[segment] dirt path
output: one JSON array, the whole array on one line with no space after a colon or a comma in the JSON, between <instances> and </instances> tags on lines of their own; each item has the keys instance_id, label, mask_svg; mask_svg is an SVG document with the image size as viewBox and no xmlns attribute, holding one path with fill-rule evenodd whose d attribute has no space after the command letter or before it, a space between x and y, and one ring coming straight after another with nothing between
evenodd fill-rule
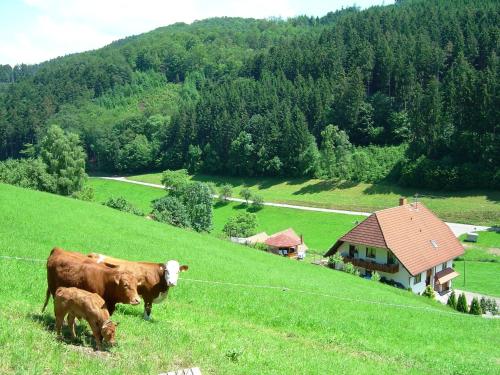
<instances>
[{"instance_id":1,"label":"dirt path","mask_svg":"<svg viewBox=\"0 0 500 375\"><path fill-rule=\"evenodd\" d=\"M300 210L341 214L363 216L368 216L372 213L366 212L362 212L332 209L313 207L308 206L294 205L270 202L262 203L266 206L283 208L296 209ZM489 227L470 224L450 223L446 223L457 237L463 234L473 231L484 231L489 229ZM129 183L156 188L164 189L163 185L144 182L130 180L124 177L99 177L105 179ZM244 203L245 199L235 198L228 198L229 201L235 202ZM214 197L218 197L216 194Z\"/></svg>"}]
</instances>

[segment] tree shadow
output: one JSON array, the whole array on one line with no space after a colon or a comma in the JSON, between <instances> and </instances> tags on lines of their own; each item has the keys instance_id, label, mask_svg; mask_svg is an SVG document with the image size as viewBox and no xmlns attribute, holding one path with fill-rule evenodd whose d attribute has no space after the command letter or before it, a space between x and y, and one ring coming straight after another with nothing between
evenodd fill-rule
<instances>
[{"instance_id":1,"label":"tree shadow","mask_svg":"<svg viewBox=\"0 0 500 375\"><path fill-rule=\"evenodd\" d=\"M229 205L230 201L224 200L217 200L214 204L213 206L215 209L224 207Z\"/></svg>"},{"instance_id":2,"label":"tree shadow","mask_svg":"<svg viewBox=\"0 0 500 375\"><path fill-rule=\"evenodd\" d=\"M321 193L319 192L329 191L337 189L348 189L357 186L360 182L349 181L341 180L343 181L335 180L322 180L316 183L304 186L300 189L294 192L293 195L299 195Z\"/></svg>"},{"instance_id":3,"label":"tree shadow","mask_svg":"<svg viewBox=\"0 0 500 375\"><path fill-rule=\"evenodd\" d=\"M248 212L252 213L256 213L260 211L265 207L261 206L257 206L259 207L253 206L249 206L247 209Z\"/></svg>"}]
</instances>

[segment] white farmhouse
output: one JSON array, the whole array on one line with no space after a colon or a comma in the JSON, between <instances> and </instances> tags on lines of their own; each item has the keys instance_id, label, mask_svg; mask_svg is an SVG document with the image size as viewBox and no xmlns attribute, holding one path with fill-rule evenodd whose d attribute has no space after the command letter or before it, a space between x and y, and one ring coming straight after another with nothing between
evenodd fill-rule
<instances>
[{"instance_id":1,"label":"white farmhouse","mask_svg":"<svg viewBox=\"0 0 500 375\"><path fill-rule=\"evenodd\" d=\"M464 248L447 225L436 216L420 202L408 204L405 198L401 198L399 206L374 212L373 214L339 239L324 256L330 256L338 252L343 256L345 262L349 262L360 269L362 274L369 275L376 270L383 278L396 282L418 294L422 293L427 285L431 285L437 292L443 293L451 289L452 279L460 275L452 269L452 260L464 253Z\"/></svg>"}]
</instances>

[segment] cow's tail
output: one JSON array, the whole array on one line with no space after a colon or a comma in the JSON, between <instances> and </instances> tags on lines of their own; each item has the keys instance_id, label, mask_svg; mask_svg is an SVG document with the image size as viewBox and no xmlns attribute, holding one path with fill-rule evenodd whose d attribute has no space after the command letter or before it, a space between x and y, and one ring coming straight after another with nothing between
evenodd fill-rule
<instances>
[{"instance_id":1,"label":"cow's tail","mask_svg":"<svg viewBox=\"0 0 500 375\"><path fill-rule=\"evenodd\" d=\"M50 291L48 287L47 286L46 297L42 310L42 314L44 312L49 300L50 296Z\"/></svg>"}]
</instances>

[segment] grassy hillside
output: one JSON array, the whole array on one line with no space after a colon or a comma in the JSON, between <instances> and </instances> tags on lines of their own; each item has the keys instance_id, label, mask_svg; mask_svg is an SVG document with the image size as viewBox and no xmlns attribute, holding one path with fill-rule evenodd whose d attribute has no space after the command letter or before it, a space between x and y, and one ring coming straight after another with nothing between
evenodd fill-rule
<instances>
[{"instance_id":1,"label":"grassy hillside","mask_svg":"<svg viewBox=\"0 0 500 375\"><path fill-rule=\"evenodd\" d=\"M344 234L354 226L356 222L363 220L364 216L359 216L314 212L272 207L265 207L256 213L258 221L258 231L265 231L270 234L292 227L298 234L302 234L312 253L323 253L335 242L337 238ZM104 202L110 197L122 196L146 213L151 211L151 201L165 195L162 190L150 187L130 184L115 181L93 178L89 181L95 192L95 201ZM219 202L214 203L213 229L212 234L217 235L221 234L224 226L230 216L234 216L247 209L246 204L232 203L223 204Z\"/></svg>"},{"instance_id":2,"label":"grassy hillside","mask_svg":"<svg viewBox=\"0 0 500 375\"><path fill-rule=\"evenodd\" d=\"M170 295L167 305L154 306L152 323L141 320L142 307L121 307L113 317L120 322L117 338L119 345L111 350L110 356L97 356L82 350L80 346L57 341L53 329L52 311L39 315L46 286L44 264L37 262L2 259L2 271L0 275L1 294L5 303L0 306L0 373L157 373L184 367L199 366L205 374L338 373L463 373L492 374L498 372L500 321L454 314L446 307L400 290L304 263L296 262L228 243L212 237L174 228L97 205L0 184L0 255L44 259L55 245L79 251L98 251L131 259L146 259L158 261L175 258L191 267ZM190 279L254 285L282 286L290 289L257 288L196 282Z\"/></svg>"},{"instance_id":3,"label":"grassy hillside","mask_svg":"<svg viewBox=\"0 0 500 375\"><path fill-rule=\"evenodd\" d=\"M251 190L263 196L266 201L331 208L371 212L380 209L397 205L400 196L412 197L418 192L421 201L441 218L447 221L469 223L480 225L494 225L500 223L500 210L497 205L500 200L500 192L495 190L473 190L457 192L435 191L413 188L403 188L395 185L381 184L351 183L335 184L328 181L309 179L250 178L235 178L200 175L195 175L193 179L203 181L212 181L218 184L229 183L235 187L234 191L239 192L242 187L247 187ZM153 173L128 177L133 180L156 183L161 183L161 173Z\"/></svg>"}]
</instances>

